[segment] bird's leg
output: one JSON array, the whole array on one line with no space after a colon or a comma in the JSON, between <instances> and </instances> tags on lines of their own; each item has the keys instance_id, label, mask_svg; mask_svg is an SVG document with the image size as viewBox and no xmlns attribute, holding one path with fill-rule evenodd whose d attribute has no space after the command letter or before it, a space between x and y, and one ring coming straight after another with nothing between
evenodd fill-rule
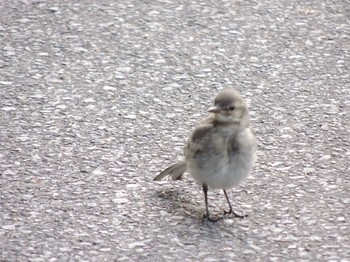
<instances>
[{"instance_id":1,"label":"bird's leg","mask_svg":"<svg viewBox=\"0 0 350 262\"><path fill-rule=\"evenodd\" d=\"M233 210L227 194L225 188L223 191L225 195L227 201L229 205L229 211L224 211L224 214L232 214L236 217L241 218L247 217L247 215L240 215L234 212Z\"/></svg>"},{"instance_id":2,"label":"bird's leg","mask_svg":"<svg viewBox=\"0 0 350 262\"><path fill-rule=\"evenodd\" d=\"M227 194L225 188L223 191L224 193L229 206L229 211L224 210L224 214L229 214L233 213L233 210Z\"/></svg>"},{"instance_id":3,"label":"bird's leg","mask_svg":"<svg viewBox=\"0 0 350 262\"><path fill-rule=\"evenodd\" d=\"M215 222L218 221L210 217L209 213L208 202L207 194L208 190L208 186L205 184L202 185L202 186L204 194L205 200L206 212L203 218L206 219L211 222Z\"/></svg>"}]
</instances>

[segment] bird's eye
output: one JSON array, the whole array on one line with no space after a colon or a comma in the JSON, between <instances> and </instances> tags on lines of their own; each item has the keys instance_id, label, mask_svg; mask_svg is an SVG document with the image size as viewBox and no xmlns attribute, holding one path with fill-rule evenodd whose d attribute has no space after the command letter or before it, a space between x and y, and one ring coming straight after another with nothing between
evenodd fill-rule
<instances>
[{"instance_id":1,"label":"bird's eye","mask_svg":"<svg viewBox=\"0 0 350 262\"><path fill-rule=\"evenodd\" d=\"M233 106L229 106L229 110L232 111L236 108Z\"/></svg>"}]
</instances>

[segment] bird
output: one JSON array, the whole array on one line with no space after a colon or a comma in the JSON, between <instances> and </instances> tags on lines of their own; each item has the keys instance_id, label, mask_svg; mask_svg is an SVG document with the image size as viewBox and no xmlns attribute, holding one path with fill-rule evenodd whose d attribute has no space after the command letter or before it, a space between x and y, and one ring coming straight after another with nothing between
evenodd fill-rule
<instances>
[{"instance_id":1,"label":"bird","mask_svg":"<svg viewBox=\"0 0 350 262\"><path fill-rule=\"evenodd\" d=\"M247 216L241 215L234 212L226 191L227 190L237 186L248 177L252 170L256 159L256 151L257 145L256 138L250 126L250 117L248 107L241 95L235 88L226 88L219 92L214 99L214 105L208 109L209 115L198 124L189 137L184 148L184 160L178 162L167 168L154 178L156 182L168 177L172 180L179 180L187 170L194 180L202 186L205 200L205 213L203 218L213 222L218 220L210 216L208 205L208 189L222 189L229 206L229 211L224 211L225 214L231 214L235 217L242 218Z\"/></svg>"}]
</instances>

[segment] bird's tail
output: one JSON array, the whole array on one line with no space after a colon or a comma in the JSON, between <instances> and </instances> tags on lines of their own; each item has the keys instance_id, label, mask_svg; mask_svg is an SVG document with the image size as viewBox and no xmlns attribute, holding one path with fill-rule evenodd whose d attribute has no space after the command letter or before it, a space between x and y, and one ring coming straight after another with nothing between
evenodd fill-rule
<instances>
[{"instance_id":1,"label":"bird's tail","mask_svg":"<svg viewBox=\"0 0 350 262\"><path fill-rule=\"evenodd\" d=\"M164 177L169 176L170 176L171 180L180 180L183 174L186 170L186 163L185 161L181 161L172 165L163 171L156 177L155 176L154 181L159 181L163 179Z\"/></svg>"}]
</instances>

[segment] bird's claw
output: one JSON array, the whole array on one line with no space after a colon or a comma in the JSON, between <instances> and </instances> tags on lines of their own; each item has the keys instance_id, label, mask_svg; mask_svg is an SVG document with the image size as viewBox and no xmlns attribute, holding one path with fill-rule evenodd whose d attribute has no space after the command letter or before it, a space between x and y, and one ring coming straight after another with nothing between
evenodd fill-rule
<instances>
[{"instance_id":1,"label":"bird's claw","mask_svg":"<svg viewBox=\"0 0 350 262\"><path fill-rule=\"evenodd\" d=\"M242 219L248 217L248 215L240 215L236 213L232 210L232 209L228 211L224 210L224 215L232 215L237 218L241 218Z\"/></svg>"},{"instance_id":2,"label":"bird's claw","mask_svg":"<svg viewBox=\"0 0 350 262\"><path fill-rule=\"evenodd\" d=\"M218 222L220 219L210 217L208 214L204 214L203 216L203 220L206 220L213 223Z\"/></svg>"}]
</instances>

